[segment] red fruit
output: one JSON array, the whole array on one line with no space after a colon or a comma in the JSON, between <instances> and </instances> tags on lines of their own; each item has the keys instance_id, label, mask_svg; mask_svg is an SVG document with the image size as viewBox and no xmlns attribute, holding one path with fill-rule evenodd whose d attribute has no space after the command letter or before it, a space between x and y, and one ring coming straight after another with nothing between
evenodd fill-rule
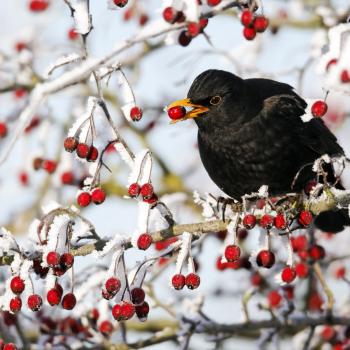
<instances>
[{"instance_id":1,"label":"red fruit","mask_svg":"<svg viewBox=\"0 0 350 350\"><path fill-rule=\"evenodd\" d=\"M19 174L19 179L20 183L24 186L28 185L29 180L28 173L24 171L21 171Z\"/></svg>"},{"instance_id":2,"label":"red fruit","mask_svg":"<svg viewBox=\"0 0 350 350\"><path fill-rule=\"evenodd\" d=\"M135 311L137 316L141 321L145 321L149 313L150 308L148 303L145 301L140 305L135 306Z\"/></svg>"},{"instance_id":3,"label":"red fruit","mask_svg":"<svg viewBox=\"0 0 350 350\"><path fill-rule=\"evenodd\" d=\"M106 195L104 191L100 188L96 188L92 191L91 196L92 202L96 204L100 204L104 202L106 197Z\"/></svg>"},{"instance_id":4,"label":"red fruit","mask_svg":"<svg viewBox=\"0 0 350 350\"><path fill-rule=\"evenodd\" d=\"M187 31L188 33L192 38L197 36L201 31L201 27L199 23L193 22L189 22L187 26Z\"/></svg>"},{"instance_id":5,"label":"red fruit","mask_svg":"<svg viewBox=\"0 0 350 350\"><path fill-rule=\"evenodd\" d=\"M274 290L272 290L268 295L268 301L271 308L277 308L280 304L282 300L282 297L278 291Z\"/></svg>"},{"instance_id":6,"label":"red fruit","mask_svg":"<svg viewBox=\"0 0 350 350\"><path fill-rule=\"evenodd\" d=\"M70 185L73 184L74 180L74 176L72 172L71 171L67 171L61 174L61 180L62 184Z\"/></svg>"},{"instance_id":7,"label":"red fruit","mask_svg":"<svg viewBox=\"0 0 350 350\"><path fill-rule=\"evenodd\" d=\"M261 227L263 227L265 229L271 229L273 225L274 221L274 217L270 215L266 214L264 214L260 219L259 223Z\"/></svg>"},{"instance_id":8,"label":"red fruit","mask_svg":"<svg viewBox=\"0 0 350 350\"><path fill-rule=\"evenodd\" d=\"M188 46L190 43L192 39L193 38L189 35L188 35L187 31L182 31L179 36L178 39L179 44L184 47Z\"/></svg>"},{"instance_id":9,"label":"red fruit","mask_svg":"<svg viewBox=\"0 0 350 350\"><path fill-rule=\"evenodd\" d=\"M318 293L319 292L313 292L310 297L308 301L308 307L310 311L320 311L322 307L323 303L323 299L322 298Z\"/></svg>"},{"instance_id":10,"label":"red fruit","mask_svg":"<svg viewBox=\"0 0 350 350\"><path fill-rule=\"evenodd\" d=\"M114 295L119 291L121 286L121 282L118 278L114 277L109 277L105 283L105 286L106 290L109 294L113 294Z\"/></svg>"},{"instance_id":11,"label":"red fruit","mask_svg":"<svg viewBox=\"0 0 350 350\"><path fill-rule=\"evenodd\" d=\"M113 0L114 4L119 7L122 8L126 6L128 2L128 0Z\"/></svg>"},{"instance_id":12,"label":"red fruit","mask_svg":"<svg viewBox=\"0 0 350 350\"><path fill-rule=\"evenodd\" d=\"M49 272L49 268L47 267L45 267L45 268L41 266L41 260L37 259L34 259L33 262L33 266L34 272L42 278L45 278L48 272Z\"/></svg>"},{"instance_id":13,"label":"red fruit","mask_svg":"<svg viewBox=\"0 0 350 350\"><path fill-rule=\"evenodd\" d=\"M262 276L258 273L257 272L253 274L250 279L252 285L258 287L262 285L263 281L263 280Z\"/></svg>"},{"instance_id":14,"label":"red fruit","mask_svg":"<svg viewBox=\"0 0 350 350\"><path fill-rule=\"evenodd\" d=\"M17 350L17 348L15 344L13 343L7 343L7 345L6 343L2 349L3 350Z\"/></svg>"},{"instance_id":15,"label":"red fruit","mask_svg":"<svg viewBox=\"0 0 350 350\"><path fill-rule=\"evenodd\" d=\"M46 10L49 4L48 1L44 0L31 0L29 4L29 9L34 12L41 12Z\"/></svg>"},{"instance_id":16,"label":"red fruit","mask_svg":"<svg viewBox=\"0 0 350 350\"><path fill-rule=\"evenodd\" d=\"M344 266L340 266L336 269L335 273L335 277L338 279L343 279L345 277L346 271L345 267Z\"/></svg>"},{"instance_id":17,"label":"red fruit","mask_svg":"<svg viewBox=\"0 0 350 350\"><path fill-rule=\"evenodd\" d=\"M120 321L122 321L123 320L122 315L122 308L121 304L117 304L113 306L112 310L112 314L115 320Z\"/></svg>"},{"instance_id":18,"label":"red fruit","mask_svg":"<svg viewBox=\"0 0 350 350\"><path fill-rule=\"evenodd\" d=\"M241 241L242 241L246 239L248 235L248 231L244 228L238 228L237 233L237 238Z\"/></svg>"},{"instance_id":19,"label":"red fruit","mask_svg":"<svg viewBox=\"0 0 350 350\"><path fill-rule=\"evenodd\" d=\"M251 214L248 214L244 216L243 220L243 224L245 227L245 228L249 230L254 228L256 224L256 219L255 215Z\"/></svg>"},{"instance_id":20,"label":"red fruit","mask_svg":"<svg viewBox=\"0 0 350 350\"><path fill-rule=\"evenodd\" d=\"M98 155L99 153L97 148L92 145L91 145L89 153L86 159L88 160L86 161L92 162L96 161L98 157Z\"/></svg>"},{"instance_id":21,"label":"red fruit","mask_svg":"<svg viewBox=\"0 0 350 350\"><path fill-rule=\"evenodd\" d=\"M77 200L77 202L79 206L84 207L88 206L90 204L91 200L91 195L87 192L82 192L78 195Z\"/></svg>"},{"instance_id":22,"label":"red fruit","mask_svg":"<svg viewBox=\"0 0 350 350\"><path fill-rule=\"evenodd\" d=\"M27 302L28 307L33 311L37 311L41 308L42 304L42 300L41 296L40 296L36 294L33 294L28 297Z\"/></svg>"},{"instance_id":23,"label":"red fruit","mask_svg":"<svg viewBox=\"0 0 350 350\"><path fill-rule=\"evenodd\" d=\"M350 81L350 75L348 70L342 70L341 75L340 77L342 82L345 83L349 83Z\"/></svg>"},{"instance_id":24,"label":"red fruit","mask_svg":"<svg viewBox=\"0 0 350 350\"><path fill-rule=\"evenodd\" d=\"M189 273L185 278L185 283L187 287L187 288L192 290L198 288L200 284L200 278L197 274L193 273Z\"/></svg>"},{"instance_id":25,"label":"red fruit","mask_svg":"<svg viewBox=\"0 0 350 350\"><path fill-rule=\"evenodd\" d=\"M207 4L210 6L215 6L221 3L221 0L207 0Z\"/></svg>"},{"instance_id":26,"label":"red fruit","mask_svg":"<svg viewBox=\"0 0 350 350\"><path fill-rule=\"evenodd\" d=\"M59 277L63 275L67 270L67 268L65 266L61 265L60 266L54 267L52 272L53 272L54 275Z\"/></svg>"},{"instance_id":27,"label":"red fruit","mask_svg":"<svg viewBox=\"0 0 350 350\"><path fill-rule=\"evenodd\" d=\"M68 38L73 41L78 39L79 35L74 28L71 28L68 32Z\"/></svg>"},{"instance_id":28,"label":"red fruit","mask_svg":"<svg viewBox=\"0 0 350 350\"><path fill-rule=\"evenodd\" d=\"M149 18L146 14L141 14L139 18L139 22L140 26L143 26L148 22Z\"/></svg>"},{"instance_id":29,"label":"red fruit","mask_svg":"<svg viewBox=\"0 0 350 350\"><path fill-rule=\"evenodd\" d=\"M19 99L25 96L27 92L24 88L18 88L14 90L15 97L18 99Z\"/></svg>"},{"instance_id":30,"label":"red fruit","mask_svg":"<svg viewBox=\"0 0 350 350\"><path fill-rule=\"evenodd\" d=\"M294 252L298 251L302 251L307 249L308 245L307 237L303 235L301 235L294 238L294 237L291 238L291 242L292 246Z\"/></svg>"},{"instance_id":31,"label":"red fruit","mask_svg":"<svg viewBox=\"0 0 350 350\"><path fill-rule=\"evenodd\" d=\"M256 32L254 28L246 27L244 27L243 31L243 35L245 38L245 39L249 40L253 40L255 38L256 34Z\"/></svg>"},{"instance_id":32,"label":"red fruit","mask_svg":"<svg viewBox=\"0 0 350 350\"><path fill-rule=\"evenodd\" d=\"M88 314L89 319L93 320L95 322L97 321L100 315L98 309L94 308L90 310Z\"/></svg>"},{"instance_id":33,"label":"red fruit","mask_svg":"<svg viewBox=\"0 0 350 350\"><path fill-rule=\"evenodd\" d=\"M18 296L16 296L10 300L10 306L9 304L10 310L14 313L19 312L21 310L22 304L21 298Z\"/></svg>"},{"instance_id":34,"label":"red fruit","mask_svg":"<svg viewBox=\"0 0 350 350\"><path fill-rule=\"evenodd\" d=\"M51 268L59 266L60 262L60 254L54 251L52 251L47 254L46 261L49 267L51 267Z\"/></svg>"},{"instance_id":35,"label":"red fruit","mask_svg":"<svg viewBox=\"0 0 350 350\"><path fill-rule=\"evenodd\" d=\"M51 288L47 293L47 299L48 303L52 306L57 305L59 304L61 300L61 296L62 296L59 291L55 288Z\"/></svg>"},{"instance_id":36,"label":"red fruit","mask_svg":"<svg viewBox=\"0 0 350 350\"><path fill-rule=\"evenodd\" d=\"M263 250L259 252L256 259L257 264L261 267L270 268L274 265L275 261L275 257L274 253L268 250Z\"/></svg>"},{"instance_id":37,"label":"red fruit","mask_svg":"<svg viewBox=\"0 0 350 350\"><path fill-rule=\"evenodd\" d=\"M318 245L315 245L311 247L308 252L311 259L316 260L316 261L319 260L323 259L325 256L325 250L322 246Z\"/></svg>"},{"instance_id":38,"label":"red fruit","mask_svg":"<svg viewBox=\"0 0 350 350\"><path fill-rule=\"evenodd\" d=\"M227 262L222 262L222 258L223 257L219 256L216 261L216 267L219 271L223 271L224 270L228 267L227 264L228 266Z\"/></svg>"},{"instance_id":39,"label":"red fruit","mask_svg":"<svg viewBox=\"0 0 350 350\"><path fill-rule=\"evenodd\" d=\"M184 285L185 285L185 281L186 279L184 275L180 274L175 274L172 278L172 282L171 280L172 285L176 290L180 290L183 289Z\"/></svg>"},{"instance_id":40,"label":"red fruit","mask_svg":"<svg viewBox=\"0 0 350 350\"><path fill-rule=\"evenodd\" d=\"M253 23L253 19L254 19L253 13L249 10L244 10L241 14L241 22L243 26L248 27Z\"/></svg>"},{"instance_id":41,"label":"red fruit","mask_svg":"<svg viewBox=\"0 0 350 350\"><path fill-rule=\"evenodd\" d=\"M20 294L24 291L25 287L25 282L18 276L16 276L12 278L10 284L11 291L15 294Z\"/></svg>"},{"instance_id":42,"label":"red fruit","mask_svg":"<svg viewBox=\"0 0 350 350\"><path fill-rule=\"evenodd\" d=\"M89 154L90 150L90 146L85 143L78 143L76 147L76 150L77 156L83 159L87 158Z\"/></svg>"},{"instance_id":43,"label":"red fruit","mask_svg":"<svg viewBox=\"0 0 350 350\"><path fill-rule=\"evenodd\" d=\"M290 266L286 266L282 271L281 276L282 281L286 283L290 283L295 279L296 275L296 271L294 267Z\"/></svg>"},{"instance_id":44,"label":"red fruit","mask_svg":"<svg viewBox=\"0 0 350 350\"><path fill-rule=\"evenodd\" d=\"M287 285L283 286L283 289L284 295L287 299L292 300L293 300L294 296L294 286L290 285Z\"/></svg>"},{"instance_id":45,"label":"red fruit","mask_svg":"<svg viewBox=\"0 0 350 350\"><path fill-rule=\"evenodd\" d=\"M174 120L178 120L184 118L186 114L186 110L185 107L181 106L175 106L170 108L169 108L167 112L170 119Z\"/></svg>"},{"instance_id":46,"label":"red fruit","mask_svg":"<svg viewBox=\"0 0 350 350\"><path fill-rule=\"evenodd\" d=\"M235 245L228 245L225 250L225 251L224 255L228 262L233 262L239 259L241 254L241 250L240 250L239 246Z\"/></svg>"},{"instance_id":47,"label":"red fruit","mask_svg":"<svg viewBox=\"0 0 350 350\"><path fill-rule=\"evenodd\" d=\"M256 32L261 33L265 31L268 26L268 19L264 16L256 16L256 18L254 20L253 26Z\"/></svg>"},{"instance_id":48,"label":"red fruit","mask_svg":"<svg viewBox=\"0 0 350 350\"><path fill-rule=\"evenodd\" d=\"M300 250L302 251L298 251L298 256L301 258L299 259L306 260L309 258L309 254L307 250Z\"/></svg>"},{"instance_id":49,"label":"red fruit","mask_svg":"<svg viewBox=\"0 0 350 350\"><path fill-rule=\"evenodd\" d=\"M135 288L131 290L131 299L133 304L135 305L139 305L143 303L145 298L145 293L143 289L141 288Z\"/></svg>"},{"instance_id":50,"label":"red fruit","mask_svg":"<svg viewBox=\"0 0 350 350\"><path fill-rule=\"evenodd\" d=\"M73 266L74 262L74 256L70 253L65 253L61 255L60 260L60 265L67 269L71 268Z\"/></svg>"},{"instance_id":51,"label":"red fruit","mask_svg":"<svg viewBox=\"0 0 350 350\"><path fill-rule=\"evenodd\" d=\"M208 25L208 20L209 22L208 18L202 18L199 20L199 24L201 28L201 32L203 32L204 28Z\"/></svg>"},{"instance_id":52,"label":"red fruit","mask_svg":"<svg viewBox=\"0 0 350 350\"><path fill-rule=\"evenodd\" d=\"M140 193L140 187L137 183L132 183L129 187L128 189L128 193L130 197L137 197Z\"/></svg>"},{"instance_id":53,"label":"red fruit","mask_svg":"<svg viewBox=\"0 0 350 350\"><path fill-rule=\"evenodd\" d=\"M7 134L8 128L7 130L7 126L4 122L0 122L0 138L4 138Z\"/></svg>"},{"instance_id":54,"label":"red fruit","mask_svg":"<svg viewBox=\"0 0 350 350\"><path fill-rule=\"evenodd\" d=\"M113 299L112 298L116 295L108 292L109 291L104 290L103 289L101 293L103 298L107 300Z\"/></svg>"},{"instance_id":55,"label":"red fruit","mask_svg":"<svg viewBox=\"0 0 350 350\"><path fill-rule=\"evenodd\" d=\"M102 334L106 336L110 336L113 331L113 326L111 322L107 320L106 320L102 322L101 322L99 326L99 330Z\"/></svg>"},{"instance_id":56,"label":"red fruit","mask_svg":"<svg viewBox=\"0 0 350 350\"><path fill-rule=\"evenodd\" d=\"M122 302L121 305L121 316L123 320L127 320L132 318L135 313L135 308L133 304L129 302Z\"/></svg>"},{"instance_id":57,"label":"red fruit","mask_svg":"<svg viewBox=\"0 0 350 350\"><path fill-rule=\"evenodd\" d=\"M143 233L138 237L137 244L138 248L142 250L147 250L150 246L152 244L153 240L151 235L147 233Z\"/></svg>"},{"instance_id":58,"label":"red fruit","mask_svg":"<svg viewBox=\"0 0 350 350\"><path fill-rule=\"evenodd\" d=\"M331 66L335 65L338 61L336 58L331 59L327 64L326 67L326 71L327 71L329 70Z\"/></svg>"},{"instance_id":59,"label":"red fruit","mask_svg":"<svg viewBox=\"0 0 350 350\"><path fill-rule=\"evenodd\" d=\"M137 121L141 120L143 113L141 108L140 110L140 108L136 106L134 107L130 110L130 116L133 121Z\"/></svg>"},{"instance_id":60,"label":"red fruit","mask_svg":"<svg viewBox=\"0 0 350 350\"><path fill-rule=\"evenodd\" d=\"M71 310L75 307L76 303L76 298L74 294L72 293L67 293L63 298L61 303L63 308L67 310Z\"/></svg>"},{"instance_id":61,"label":"red fruit","mask_svg":"<svg viewBox=\"0 0 350 350\"><path fill-rule=\"evenodd\" d=\"M314 117L323 117L326 113L328 109L326 102L319 100L315 102L314 102L311 108L311 112Z\"/></svg>"},{"instance_id":62,"label":"red fruit","mask_svg":"<svg viewBox=\"0 0 350 350\"><path fill-rule=\"evenodd\" d=\"M63 290L62 286L58 283L56 281L55 287L54 287L58 292L60 296L60 298L61 298L63 294Z\"/></svg>"},{"instance_id":63,"label":"red fruit","mask_svg":"<svg viewBox=\"0 0 350 350\"><path fill-rule=\"evenodd\" d=\"M324 341L329 342L331 342L335 338L337 333L335 329L333 327L329 326L324 326L321 332L321 335Z\"/></svg>"},{"instance_id":64,"label":"red fruit","mask_svg":"<svg viewBox=\"0 0 350 350\"><path fill-rule=\"evenodd\" d=\"M313 217L311 212L306 210L302 210L299 215L298 221L302 226L306 227L310 225L312 223Z\"/></svg>"},{"instance_id":65,"label":"red fruit","mask_svg":"<svg viewBox=\"0 0 350 350\"><path fill-rule=\"evenodd\" d=\"M55 172L57 166L57 162L56 162L52 160L44 160L42 164L42 168L47 171L47 172L51 174Z\"/></svg>"},{"instance_id":66,"label":"red fruit","mask_svg":"<svg viewBox=\"0 0 350 350\"><path fill-rule=\"evenodd\" d=\"M274 219L274 225L277 229L282 230L286 229L287 225L287 222L284 214L277 214L275 218Z\"/></svg>"},{"instance_id":67,"label":"red fruit","mask_svg":"<svg viewBox=\"0 0 350 350\"><path fill-rule=\"evenodd\" d=\"M309 268L307 264L303 263L298 263L297 265L296 263L295 269L296 275L300 278L307 278L309 274Z\"/></svg>"},{"instance_id":68,"label":"red fruit","mask_svg":"<svg viewBox=\"0 0 350 350\"><path fill-rule=\"evenodd\" d=\"M27 44L24 42L18 42L15 44L15 48L17 52L21 52L23 50L27 48Z\"/></svg>"},{"instance_id":69,"label":"red fruit","mask_svg":"<svg viewBox=\"0 0 350 350\"><path fill-rule=\"evenodd\" d=\"M172 7L166 7L163 11L163 17L165 21L172 24L175 23L178 17L179 13L177 10Z\"/></svg>"},{"instance_id":70,"label":"red fruit","mask_svg":"<svg viewBox=\"0 0 350 350\"><path fill-rule=\"evenodd\" d=\"M64 141L64 147L67 152L72 152L76 149L78 144L78 140L74 137L67 137Z\"/></svg>"},{"instance_id":71,"label":"red fruit","mask_svg":"<svg viewBox=\"0 0 350 350\"><path fill-rule=\"evenodd\" d=\"M141 186L140 193L143 197L144 200L150 199L153 196L154 192L153 187L151 183L146 183Z\"/></svg>"}]
</instances>

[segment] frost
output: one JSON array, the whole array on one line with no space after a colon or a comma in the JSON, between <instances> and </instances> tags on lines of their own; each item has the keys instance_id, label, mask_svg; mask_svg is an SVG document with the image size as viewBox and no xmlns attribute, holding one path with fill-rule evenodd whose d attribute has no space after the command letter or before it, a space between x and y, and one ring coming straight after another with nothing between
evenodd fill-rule
<instances>
[{"instance_id":1,"label":"frost","mask_svg":"<svg viewBox=\"0 0 350 350\"><path fill-rule=\"evenodd\" d=\"M321 158L316 159L313 165L312 170L317 173L321 171L322 171L322 164L326 163L330 163L331 161L331 159L329 155L327 154L325 154L320 157Z\"/></svg>"},{"instance_id":2,"label":"frost","mask_svg":"<svg viewBox=\"0 0 350 350\"><path fill-rule=\"evenodd\" d=\"M92 20L91 16L89 12L89 1L87 0L70 0L70 5L73 9L73 15L75 23L75 28L76 32L85 35L89 33L92 27Z\"/></svg>"},{"instance_id":3,"label":"frost","mask_svg":"<svg viewBox=\"0 0 350 350\"><path fill-rule=\"evenodd\" d=\"M149 149L144 149L137 154L133 162L133 166L131 170L130 174L128 178L128 186L129 186L133 183L138 183L142 185L144 183L148 182L150 174L150 170L148 170L148 174L149 174L147 181L143 181L144 176L142 174L144 171L145 162L149 162L149 158L148 157L149 153Z\"/></svg>"},{"instance_id":4,"label":"frost","mask_svg":"<svg viewBox=\"0 0 350 350\"><path fill-rule=\"evenodd\" d=\"M55 210L61 207L60 204L55 201L51 201L46 204L41 207L43 214L47 214L54 210Z\"/></svg>"},{"instance_id":5,"label":"frost","mask_svg":"<svg viewBox=\"0 0 350 350\"><path fill-rule=\"evenodd\" d=\"M214 209L217 205L217 201L210 194L206 193L204 198L201 198L198 192L194 190L193 195L195 204L201 205L203 209L202 214L202 216L207 219L205 220L210 220L215 218L215 213Z\"/></svg>"},{"instance_id":6,"label":"frost","mask_svg":"<svg viewBox=\"0 0 350 350\"><path fill-rule=\"evenodd\" d=\"M131 168L134 166L134 160L123 144L119 142L118 142L114 144L114 147L116 150L120 155L123 161Z\"/></svg>"},{"instance_id":7,"label":"frost","mask_svg":"<svg viewBox=\"0 0 350 350\"><path fill-rule=\"evenodd\" d=\"M130 111L136 104L134 95L131 87L126 77L123 72L119 70L118 82L120 90L122 104L121 108L126 119L130 122L132 122L132 120L130 116Z\"/></svg>"},{"instance_id":8,"label":"frost","mask_svg":"<svg viewBox=\"0 0 350 350\"><path fill-rule=\"evenodd\" d=\"M96 251L96 250L92 253L95 258L102 257L103 257L110 253L113 249L116 250L120 249L123 244L125 243L125 239L121 236L120 235L116 235L110 240L109 240L101 251Z\"/></svg>"},{"instance_id":9,"label":"frost","mask_svg":"<svg viewBox=\"0 0 350 350\"><path fill-rule=\"evenodd\" d=\"M184 12L188 21L197 22L199 21L200 11L199 7L198 2L197 0L188 0L186 1L186 5L184 11Z\"/></svg>"},{"instance_id":10,"label":"frost","mask_svg":"<svg viewBox=\"0 0 350 350\"><path fill-rule=\"evenodd\" d=\"M74 293L77 299L78 300L82 300L85 296L87 294L95 288L102 284L102 283L105 278L105 274L106 275L105 271L98 271L100 272L96 272L90 276L87 280L76 288Z\"/></svg>"},{"instance_id":11,"label":"frost","mask_svg":"<svg viewBox=\"0 0 350 350\"><path fill-rule=\"evenodd\" d=\"M78 61L81 60L81 56L80 55L76 53L71 53L73 54L65 55L59 58L53 63L49 65L45 71L44 75L47 79L52 74L55 69L61 67L70 63L73 63Z\"/></svg>"},{"instance_id":12,"label":"frost","mask_svg":"<svg viewBox=\"0 0 350 350\"><path fill-rule=\"evenodd\" d=\"M188 232L184 232L182 235L182 241L180 250L177 259L176 263L175 274L177 274L181 273L182 268L185 261L189 254L189 253L191 246L192 234Z\"/></svg>"},{"instance_id":13,"label":"frost","mask_svg":"<svg viewBox=\"0 0 350 350\"><path fill-rule=\"evenodd\" d=\"M2 227L0 231L0 256L4 256L6 252L7 255L14 255L16 250L20 250L17 243L11 232Z\"/></svg>"},{"instance_id":14,"label":"frost","mask_svg":"<svg viewBox=\"0 0 350 350\"><path fill-rule=\"evenodd\" d=\"M314 118L311 112L311 110L313 103L317 101L317 99L305 99L305 100L307 103L307 107L305 109L305 114L299 117L301 118L303 122L308 122Z\"/></svg>"},{"instance_id":15,"label":"frost","mask_svg":"<svg viewBox=\"0 0 350 350\"><path fill-rule=\"evenodd\" d=\"M134 247L137 247L137 241L140 234L148 232L148 227L150 211L150 204L147 203L143 201L139 201L138 204L138 215L137 226L137 230L133 236L131 242Z\"/></svg>"}]
</instances>

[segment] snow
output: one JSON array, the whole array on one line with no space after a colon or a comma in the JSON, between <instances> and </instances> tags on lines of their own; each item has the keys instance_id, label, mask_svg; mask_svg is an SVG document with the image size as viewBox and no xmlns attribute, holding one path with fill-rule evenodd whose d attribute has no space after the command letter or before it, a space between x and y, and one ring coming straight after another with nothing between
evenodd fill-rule
<instances>
[{"instance_id":1,"label":"snow","mask_svg":"<svg viewBox=\"0 0 350 350\"><path fill-rule=\"evenodd\" d=\"M70 3L72 7L74 10L73 15L75 23L75 29L77 33L84 35L88 34L92 28L92 20L91 16L89 12L89 1L87 0L71 0Z\"/></svg>"},{"instance_id":2,"label":"snow","mask_svg":"<svg viewBox=\"0 0 350 350\"><path fill-rule=\"evenodd\" d=\"M77 53L70 53L72 54L65 55L61 57L60 57L54 62L50 64L47 68L44 73L44 77L47 78L52 74L55 69L61 67L70 63L76 62L81 60L83 58Z\"/></svg>"}]
</instances>

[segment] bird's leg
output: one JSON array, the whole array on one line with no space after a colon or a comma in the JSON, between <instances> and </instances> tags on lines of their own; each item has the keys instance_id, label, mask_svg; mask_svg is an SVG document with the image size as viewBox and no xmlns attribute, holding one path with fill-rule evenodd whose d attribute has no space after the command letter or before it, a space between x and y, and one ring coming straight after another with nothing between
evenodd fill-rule
<instances>
[{"instance_id":1,"label":"bird's leg","mask_svg":"<svg viewBox=\"0 0 350 350\"><path fill-rule=\"evenodd\" d=\"M225 214L227 206L227 205L231 205L235 204L235 200L231 198L220 196L217 199L217 209L219 212L219 207L221 203L222 205L222 221L225 222Z\"/></svg>"}]
</instances>

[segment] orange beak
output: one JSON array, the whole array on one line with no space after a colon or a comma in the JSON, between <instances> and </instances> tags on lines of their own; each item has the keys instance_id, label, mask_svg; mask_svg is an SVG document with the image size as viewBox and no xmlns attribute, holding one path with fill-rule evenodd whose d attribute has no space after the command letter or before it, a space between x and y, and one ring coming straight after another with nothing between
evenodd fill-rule
<instances>
[{"instance_id":1,"label":"orange beak","mask_svg":"<svg viewBox=\"0 0 350 350\"><path fill-rule=\"evenodd\" d=\"M188 107L193 108L189 111L188 111L184 117L180 119L171 121L171 125L179 121L183 121L189 119L195 118L199 116L201 114L206 112L210 109L204 106L191 103L189 98L186 99L180 100L179 100L172 103L167 106L167 110L173 107L177 106Z\"/></svg>"}]
</instances>

